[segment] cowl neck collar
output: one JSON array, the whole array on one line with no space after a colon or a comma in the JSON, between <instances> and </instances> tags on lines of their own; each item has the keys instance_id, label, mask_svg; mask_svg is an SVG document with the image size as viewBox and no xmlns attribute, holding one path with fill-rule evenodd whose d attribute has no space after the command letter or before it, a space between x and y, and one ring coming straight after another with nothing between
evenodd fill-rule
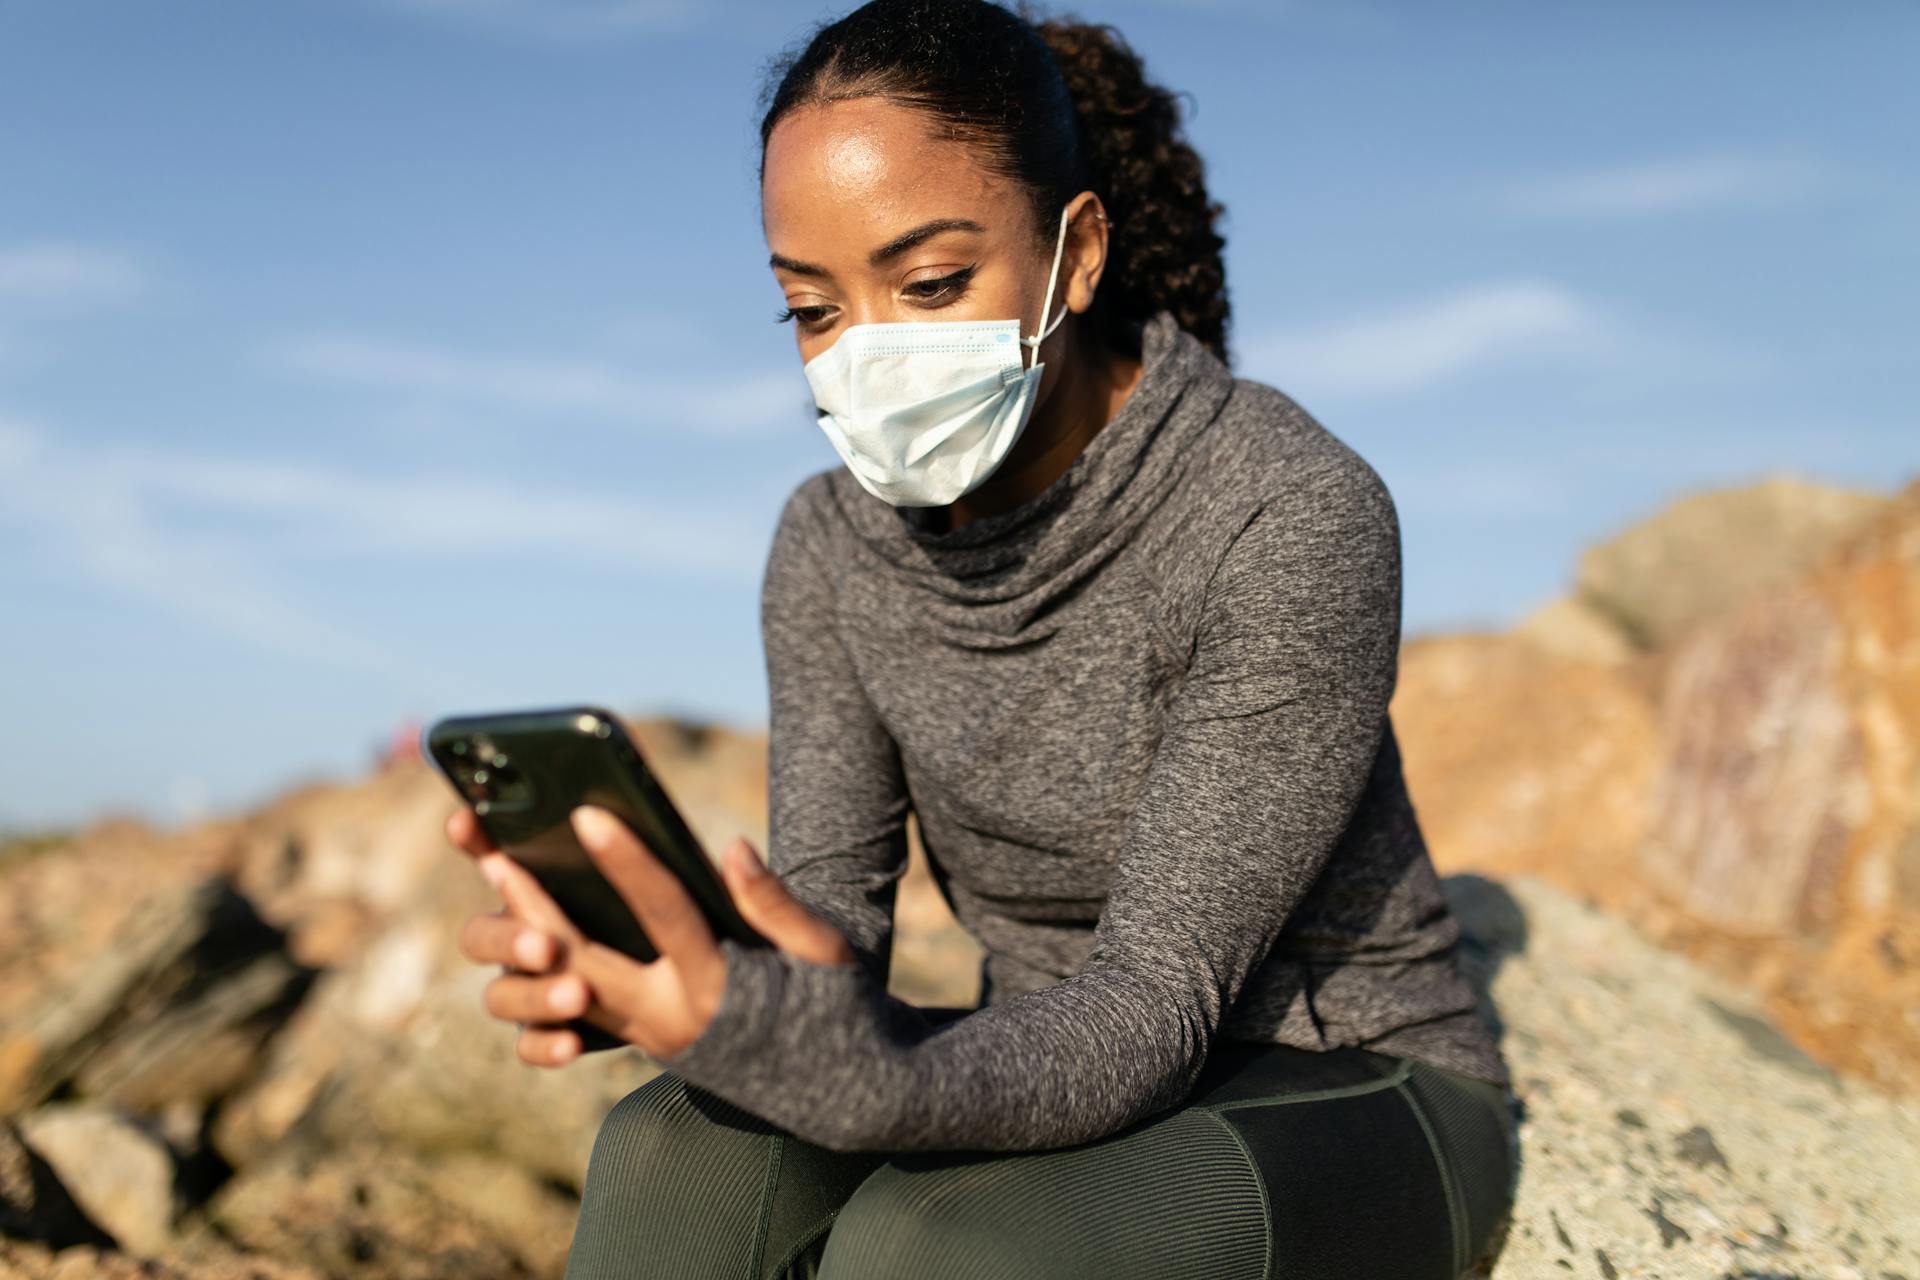
<instances>
[{"instance_id":1,"label":"cowl neck collar","mask_svg":"<svg viewBox=\"0 0 1920 1280\"><path fill-rule=\"evenodd\" d=\"M1126 542L1139 522L1165 498L1190 462L1196 438L1210 426L1231 389L1232 374L1212 353L1163 310L1141 328L1143 371L1130 397L1060 476L1041 492L1017 506L944 532L927 528L910 508L897 508L864 491L844 467L829 473L828 491L834 508L884 567L927 594L940 619L965 632L1014 636Z\"/></svg>"}]
</instances>

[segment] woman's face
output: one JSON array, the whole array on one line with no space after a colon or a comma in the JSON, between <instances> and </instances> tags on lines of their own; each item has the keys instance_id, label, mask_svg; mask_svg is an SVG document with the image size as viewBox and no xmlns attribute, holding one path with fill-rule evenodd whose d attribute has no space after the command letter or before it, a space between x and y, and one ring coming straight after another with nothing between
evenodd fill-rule
<instances>
[{"instance_id":1,"label":"woman's face","mask_svg":"<svg viewBox=\"0 0 1920 1280\"><path fill-rule=\"evenodd\" d=\"M967 145L934 136L926 114L877 98L860 98L794 109L776 125L766 144L762 182L763 226L803 362L827 350L849 325L909 321L1020 320L1023 336L1039 332L1056 221L1041 245L1028 198L1016 184L982 169ZM1054 316L1068 298L1069 277L1078 264L1077 236L1070 238L1053 301ZM1071 326L1063 326L1040 350L1043 361Z\"/></svg>"}]
</instances>

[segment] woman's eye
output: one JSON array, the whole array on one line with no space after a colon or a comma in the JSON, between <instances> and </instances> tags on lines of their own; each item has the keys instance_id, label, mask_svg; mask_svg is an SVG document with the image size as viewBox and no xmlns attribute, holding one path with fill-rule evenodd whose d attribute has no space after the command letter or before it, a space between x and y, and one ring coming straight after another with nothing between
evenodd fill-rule
<instances>
[{"instance_id":1,"label":"woman's eye","mask_svg":"<svg viewBox=\"0 0 1920 1280\"><path fill-rule=\"evenodd\" d=\"M945 276L920 280L908 284L905 291L919 301L936 303L943 305L955 300L964 293L965 288L975 269L969 267Z\"/></svg>"},{"instance_id":2,"label":"woman's eye","mask_svg":"<svg viewBox=\"0 0 1920 1280\"><path fill-rule=\"evenodd\" d=\"M801 326L807 328L815 328L824 323L833 308L825 306L807 306L784 309L776 315L776 323L786 323L798 321Z\"/></svg>"}]
</instances>

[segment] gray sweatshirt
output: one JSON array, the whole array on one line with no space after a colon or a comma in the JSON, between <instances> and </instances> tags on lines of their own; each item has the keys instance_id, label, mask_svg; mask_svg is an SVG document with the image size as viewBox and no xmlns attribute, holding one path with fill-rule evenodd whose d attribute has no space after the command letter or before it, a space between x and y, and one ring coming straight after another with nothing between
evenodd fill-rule
<instances>
[{"instance_id":1,"label":"gray sweatshirt","mask_svg":"<svg viewBox=\"0 0 1920 1280\"><path fill-rule=\"evenodd\" d=\"M846 933L861 962L827 967L725 941L728 981L717 1013L699 1039L663 1063L689 1081L833 1150L1038 1149L1094 1140L1184 1099L1218 1040L1370 1048L1504 1083L1507 1070L1454 960L1457 935L1409 799L1389 713L1400 637L1400 536L1394 504L1372 467L1281 392L1232 373L1163 312L1143 331L1144 373L1128 401L1049 489L1011 510L947 531L867 494L842 467L812 475L791 494L778 524L763 583L762 625L770 687L770 864L794 895ZM885 993L893 910L910 810L956 917L985 947L982 1007L943 1024Z\"/></svg>"}]
</instances>

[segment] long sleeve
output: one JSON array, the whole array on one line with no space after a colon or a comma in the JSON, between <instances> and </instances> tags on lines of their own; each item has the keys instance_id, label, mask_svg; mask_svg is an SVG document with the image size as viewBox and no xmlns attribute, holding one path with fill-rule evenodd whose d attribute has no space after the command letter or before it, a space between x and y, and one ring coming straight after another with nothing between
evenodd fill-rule
<instances>
[{"instance_id":1,"label":"long sleeve","mask_svg":"<svg viewBox=\"0 0 1920 1280\"><path fill-rule=\"evenodd\" d=\"M753 952L727 943L730 974L721 1009L700 1038L666 1064L689 1079L817 1143L837 1150L1036 1149L1094 1140L1180 1101L1191 1089L1227 1012L1338 844L1367 783L1382 738L1395 677L1400 619L1400 532L1391 499L1372 469L1346 455L1291 477L1285 496L1250 505L1207 582L1188 667L1124 834L1087 962L1076 975L936 1028L857 969L811 965L776 951Z\"/></svg>"},{"instance_id":2,"label":"long sleeve","mask_svg":"<svg viewBox=\"0 0 1920 1280\"><path fill-rule=\"evenodd\" d=\"M796 490L782 513L769 555L761 596L761 625L770 694L769 865L795 897L846 934L863 967L885 988L889 971L893 907L897 884L907 865L905 822L909 801L896 746L870 704L836 628L834 587L812 538L802 494Z\"/></svg>"}]
</instances>

